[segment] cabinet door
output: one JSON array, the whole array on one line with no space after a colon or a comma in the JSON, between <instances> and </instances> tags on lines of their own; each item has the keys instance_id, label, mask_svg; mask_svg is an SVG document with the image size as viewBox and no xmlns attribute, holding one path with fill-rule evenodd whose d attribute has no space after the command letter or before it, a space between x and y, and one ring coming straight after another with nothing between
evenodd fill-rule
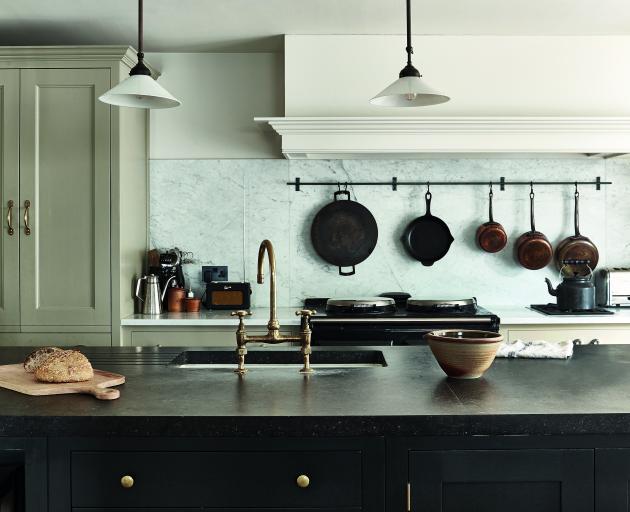
<instances>
[{"instance_id":1,"label":"cabinet door","mask_svg":"<svg viewBox=\"0 0 630 512\"><path fill-rule=\"evenodd\" d=\"M596 510L599 512L626 512L630 511L630 449L601 449L596 451L595 482Z\"/></svg>"},{"instance_id":2,"label":"cabinet door","mask_svg":"<svg viewBox=\"0 0 630 512\"><path fill-rule=\"evenodd\" d=\"M21 239L21 317L23 326L106 325L110 323L110 108L97 100L110 86L110 74L108 69L30 69L21 71L20 183ZM29 201L30 234L24 225L25 201Z\"/></svg>"},{"instance_id":3,"label":"cabinet door","mask_svg":"<svg viewBox=\"0 0 630 512\"><path fill-rule=\"evenodd\" d=\"M19 70L11 69L0 70L0 191L2 231L0 237L0 331L18 331L20 322L19 295L19 230L17 226L19 209ZM9 212L9 201L13 201L14 205L11 209L13 232L11 233L7 224L7 216Z\"/></svg>"},{"instance_id":4,"label":"cabinet door","mask_svg":"<svg viewBox=\"0 0 630 512\"><path fill-rule=\"evenodd\" d=\"M434 512L531 512L584 512L593 510L593 450L498 450L456 451L411 451L409 462L411 511Z\"/></svg>"}]
</instances>

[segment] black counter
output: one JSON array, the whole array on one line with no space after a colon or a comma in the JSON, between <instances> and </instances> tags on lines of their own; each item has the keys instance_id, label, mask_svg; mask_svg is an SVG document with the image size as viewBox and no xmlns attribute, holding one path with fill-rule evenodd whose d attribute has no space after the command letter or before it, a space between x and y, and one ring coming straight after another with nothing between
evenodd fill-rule
<instances>
[{"instance_id":1,"label":"black counter","mask_svg":"<svg viewBox=\"0 0 630 512\"><path fill-rule=\"evenodd\" d=\"M183 350L179 348L84 348L95 367L126 375L127 383L120 387L122 398L109 402L82 395L33 397L0 388L0 435L13 437L44 436L154 436L177 437L219 436L263 436L278 437L462 435L630 434L630 346L578 346L572 360L497 360L482 379L465 381L446 379L427 347L383 347L387 367L338 370L321 370L309 377L303 377L294 369L255 369L240 379L229 370L185 369L168 366L168 362ZM1 348L0 355L1 364L21 362L29 348Z\"/></svg>"}]
</instances>

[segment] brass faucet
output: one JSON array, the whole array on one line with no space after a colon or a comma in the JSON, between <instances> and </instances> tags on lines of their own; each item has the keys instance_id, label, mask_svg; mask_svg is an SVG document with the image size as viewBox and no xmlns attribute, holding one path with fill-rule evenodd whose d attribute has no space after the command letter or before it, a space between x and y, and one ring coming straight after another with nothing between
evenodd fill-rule
<instances>
[{"instance_id":1,"label":"brass faucet","mask_svg":"<svg viewBox=\"0 0 630 512\"><path fill-rule=\"evenodd\" d=\"M264 284L264 271L263 267L265 252L268 254L270 279L270 317L267 325L268 331L266 335L251 336L247 334L244 323L244 318L252 314L245 310L234 311L230 315L239 317L239 323L236 333L238 365L234 372L242 376L248 371L245 367L245 357L247 353L247 343L251 341L275 344L286 342L300 342L303 359L303 366L299 371L306 374L314 372L310 366L311 344L311 338L310 317L316 312L312 310L296 310L296 315L301 317L301 324L299 336L281 336L280 331L280 325L277 318L276 295L276 264L274 248L270 240L263 240L259 248L258 259L257 284Z\"/></svg>"}]
</instances>

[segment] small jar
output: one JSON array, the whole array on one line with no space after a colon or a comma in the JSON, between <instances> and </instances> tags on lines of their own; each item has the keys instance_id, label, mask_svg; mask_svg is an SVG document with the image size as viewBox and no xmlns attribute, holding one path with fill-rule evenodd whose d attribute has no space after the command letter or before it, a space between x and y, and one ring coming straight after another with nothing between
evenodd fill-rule
<instances>
[{"instance_id":1,"label":"small jar","mask_svg":"<svg viewBox=\"0 0 630 512\"><path fill-rule=\"evenodd\" d=\"M184 301L186 294L185 289L173 287L168 289L167 296L168 312L182 312L184 309Z\"/></svg>"},{"instance_id":2,"label":"small jar","mask_svg":"<svg viewBox=\"0 0 630 512\"><path fill-rule=\"evenodd\" d=\"M201 300L200 298L196 298L192 297L194 298L187 298L185 299L185 303L186 311L189 312L199 312L200 310Z\"/></svg>"}]
</instances>

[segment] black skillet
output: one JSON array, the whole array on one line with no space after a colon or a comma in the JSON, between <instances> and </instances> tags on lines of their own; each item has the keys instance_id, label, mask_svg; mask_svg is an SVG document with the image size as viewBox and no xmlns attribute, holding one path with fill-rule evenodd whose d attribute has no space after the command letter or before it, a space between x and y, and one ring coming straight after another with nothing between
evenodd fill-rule
<instances>
[{"instance_id":1,"label":"black skillet","mask_svg":"<svg viewBox=\"0 0 630 512\"><path fill-rule=\"evenodd\" d=\"M426 214L410 222L403 233L402 240L407 252L413 257L421 262L424 266L430 266L446 255L454 239L448 227L444 221L439 218L432 215L430 209L432 194L428 190L425 195L426 205Z\"/></svg>"},{"instance_id":2,"label":"black skillet","mask_svg":"<svg viewBox=\"0 0 630 512\"><path fill-rule=\"evenodd\" d=\"M350 200L350 194L347 190L334 192L334 201L326 205L316 214L311 227L311 238L313 246L318 255L327 262L339 267L339 274L343 276L355 275L355 266L368 258L375 248L378 237L378 230L376 222L372 214L366 207L355 201ZM351 271L343 272L342 267L352 267ZM346 196L345 200L337 199L341 196Z\"/></svg>"}]
</instances>

